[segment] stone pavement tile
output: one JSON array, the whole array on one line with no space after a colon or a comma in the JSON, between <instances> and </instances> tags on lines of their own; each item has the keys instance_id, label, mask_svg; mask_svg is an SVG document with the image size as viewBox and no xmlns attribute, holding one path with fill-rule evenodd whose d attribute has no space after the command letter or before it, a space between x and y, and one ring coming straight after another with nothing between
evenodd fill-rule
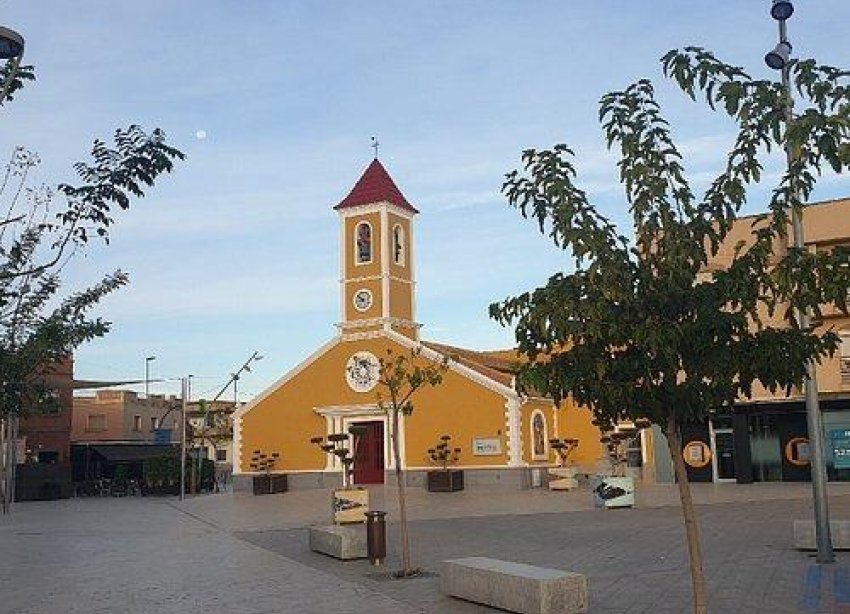
<instances>
[{"instance_id":1,"label":"stone pavement tile","mask_svg":"<svg viewBox=\"0 0 850 614\"><path fill-rule=\"evenodd\" d=\"M99 612L130 614L206 614L242 612L286 613L371 612L378 614L394 614L418 611L377 592L273 554L191 518L160 501L131 498L19 504L11 517L0 519L0 578L4 578L0 614L77 614Z\"/></svg>"},{"instance_id":2,"label":"stone pavement tile","mask_svg":"<svg viewBox=\"0 0 850 614\"><path fill-rule=\"evenodd\" d=\"M615 513L594 510L553 514L435 519L411 522L414 562L435 571L442 560L459 556L481 555L584 573L589 577L593 612L689 612L692 590L680 511L675 508L622 510ZM799 612L806 569L812 564L809 555L791 549L791 519L810 513L806 501L757 501L699 507L711 612L772 612L779 614ZM374 572L365 561L355 564L335 562L308 552L303 531L240 532L239 537L346 580L361 583L397 601L438 613L442 604L435 578L409 582L383 583L368 578ZM819 612L833 611L835 599L830 583L821 590ZM396 565L397 526L389 524L389 569ZM835 498L833 514L850 516L850 497ZM839 554L840 563L850 561L850 554Z\"/></svg>"}]
</instances>

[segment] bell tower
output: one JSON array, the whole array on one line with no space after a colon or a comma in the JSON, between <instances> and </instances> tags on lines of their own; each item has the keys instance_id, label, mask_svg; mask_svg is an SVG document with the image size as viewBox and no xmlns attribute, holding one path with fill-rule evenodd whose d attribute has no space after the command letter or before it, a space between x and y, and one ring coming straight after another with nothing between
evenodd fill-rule
<instances>
[{"instance_id":1,"label":"bell tower","mask_svg":"<svg viewBox=\"0 0 850 614\"><path fill-rule=\"evenodd\" d=\"M419 212L406 199L376 156L348 194L335 208L340 217L340 259L341 321L339 325L343 334L350 334L393 330L417 341L420 324L415 323L415 284L413 238L413 218Z\"/></svg>"}]
</instances>

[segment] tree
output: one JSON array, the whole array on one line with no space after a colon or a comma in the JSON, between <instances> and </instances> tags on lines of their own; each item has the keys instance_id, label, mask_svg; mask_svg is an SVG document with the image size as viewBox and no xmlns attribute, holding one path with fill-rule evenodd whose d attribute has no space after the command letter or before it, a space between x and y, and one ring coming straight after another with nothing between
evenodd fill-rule
<instances>
[{"instance_id":1,"label":"tree","mask_svg":"<svg viewBox=\"0 0 850 614\"><path fill-rule=\"evenodd\" d=\"M605 430L622 420L647 419L659 426L668 439L681 501L689 551L695 612L707 612L699 530L682 455L681 426L705 421L713 410L731 406L737 398L750 396L755 381L775 392L801 384L807 360L816 360L835 351L839 339L832 330L803 329L790 317L794 308L819 315L826 304L845 311L850 275L850 251L841 248L813 253L788 245L789 211L803 209L825 164L840 173L850 165L850 88L843 83L848 73L807 60L796 62L790 69L793 84L809 106L787 124L782 110L790 102L779 84L756 79L697 47L671 51L662 58L663 72L693 99L704 98L712 109L724 111L736 124L737 135L723 169L700 199L693 193L685 175L682 157L672 138L650 82L644 79L601 98L599 116L608 146L619 152L619 170L633 227L629 238L595 207L577 184L572 151L565 145L523 152L524 170L508 173L503 188L506 199L558 246L571 252L576 270L553 275L544 286L490 306L490 316L504 324L515 324L519 350L530 358L519 376L519 387L543 389L558 402L569 395L593 411L596 423ZM762 158L774 148L788 147L796 155L772 193L768 213L755 219L748 240L737 246L730 266L707 273L706 264L718 253L747 199L748 188L762 179Z\"/></svg>"},{"instance_id":2,"label":"tree","mask_svg":"<svg viewBox=\"0 0 850 614\"><path fill-rule=\"evenodd\" d=\"M436 386L441 383L443 374L448 369L448 358L435 364L419 365L421 350L413 350L408 354L395 354L392 349L388 349L385 356L379 358L378 379L379 388L378 397L378 406L390 419L391 444L395 468L395 473L398 492L401 542L402 568L396 573L400 578L416 574L416 570L411 567L411 563L406 503L406 490L400 450L399 431L400 416L410 416L415 408L412 401L413 395L422 388Z\"/></svg>"},{"instance_id":3,"label":"tree","mask_svg":"<svg viewBox=\"0 0 850 614\"><path fill-rule=\"evenodd\" d=\"M128 209L133 198L142 198L161 174L171 172L175 161L184 159L184 153L166 144L164 133L159 128L149 133L135 124L114 133L114 146L96 139L91 152L92 162L76 162L74 169L79 181L76 185L61 183L55 186L34 186L30 184L31 171L40 163L37 155L21 146L15 148L0 180L0 347L0 439L7 444L0 458L0 491L5 511L11 495L18 416L52 407L56 402L50 380L52 370L82 344L108 333L110 322L88 315L102 298L127 283L127 275L118 269L90 287L61 296L61 272L71 259L82 252L93 236L107 242L115 208ZM14 75L8 62L0 75L2 79L13 73L9 94L16 93L36 74L31 66L21 67Z\"/></svg>"}]
</instances>

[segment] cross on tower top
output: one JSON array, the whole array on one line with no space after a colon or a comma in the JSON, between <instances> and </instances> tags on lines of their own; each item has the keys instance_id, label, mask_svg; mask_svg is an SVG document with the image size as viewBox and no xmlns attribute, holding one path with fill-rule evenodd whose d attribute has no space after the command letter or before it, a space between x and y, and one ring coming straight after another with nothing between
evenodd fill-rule
<instances>
[{"instance_id":1,"label":"cross on tower top","mask_svg":"<svg viewBox=\"0 0 850 614\"><path fill-rule=\"evenodd\" d=\"M372 136L371 139L371 146L374 150L374 158L377 159L378 157L379 146L380 144L376 136Z\"/></svg>"}]
</instances>

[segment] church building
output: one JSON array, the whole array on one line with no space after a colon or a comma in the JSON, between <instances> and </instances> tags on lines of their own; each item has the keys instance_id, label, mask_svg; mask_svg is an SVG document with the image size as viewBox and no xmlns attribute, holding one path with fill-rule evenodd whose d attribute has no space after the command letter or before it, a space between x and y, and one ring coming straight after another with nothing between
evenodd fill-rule
<instances>
[{"instance_id":1,"label":"church building","mask_svg":"<svg viewBox=\"0 0 850 614\"><path fill-rule=\"evenodd\" d=\"M441 385L422 388L413 396L414 412L400 420L401 458L411 485L423 484L426 471L433 469L428 450L438 444L442 435L451 436L451 445L460 449L456 467L465 470L466 487L485 485L525 488L542 474L532 469L556 463L549 439L569 437L580 441L571 459L580 467L593 468L602 455L598 429L592 425L590 412L566 402L557 409L549 399L524 397L515 390L514 377L519 359L515 351L475 351L423 340L416 312L415 217L419 212L401 192L378 159L374 159L346 197L334 207L340 218L340 322L335 336L234 414L234 487L248 490L252 476L251 457L255 452L280 454L273 471L287 474L290 488L336 487L340 484L342 465L311 442L311 438L349 432L349 427L358 426L349 447L354 451L354 484L381 484L394 469L387 418L376 403L382 387L377 381L379 357L419 349L416 360L438 362L450 359Z\"/></svg>"}]
</instances>

